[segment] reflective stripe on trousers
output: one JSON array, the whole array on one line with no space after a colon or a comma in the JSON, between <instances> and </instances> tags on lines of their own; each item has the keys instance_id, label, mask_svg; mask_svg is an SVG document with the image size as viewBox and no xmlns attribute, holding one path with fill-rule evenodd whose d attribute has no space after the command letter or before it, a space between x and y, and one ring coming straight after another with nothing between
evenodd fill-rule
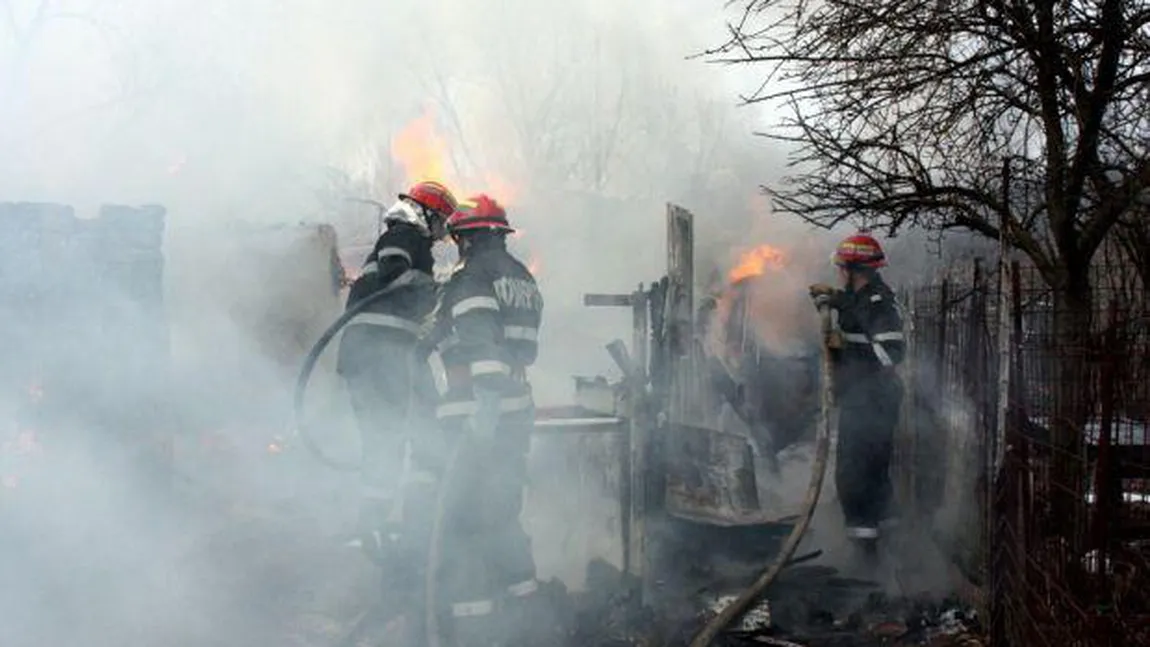
<instances>
[{"instance_id":1,"label":"reflective stripe on trousers","mask_svg":"<svg viewBox=\"0 0 1150 647\"><path fill-rule=\"evenodd\" d=\"M509 586L507 588L508 595L512 597L525 597L534 593L538 590L538 581L532 578Z\"/></svg>"},{"instance_id":2,"label":"reflective stripe on trousers","mask_svg":"<svg viewBox=\"0 0 1150 647\"><path fill-rule=\"evenodd\" d=\"M494 600L489 599L485 599L452 604L452 615L455 617L473 617L490 615L494 612L495 608Z\"/></svg>"},{"instance_id":3,"label":"reflective stripe on trousers","mask_svg":"<svg viewBox=\"0 0 1150 647\"><path fill-rule=\"evenodd\" d=\"M512 369L507 363L497 360L481 360L470 363L470 373L472 377L490 375L500 375L510 377L512 373Z\"/></svg>"},{"instance_id":4,"label":"reflective stripe on trousers","mask_svg":"<svg viewBox=\"0 0 1150 647\"><path fill-rule=\"evenodd\" d=\"M856 527L846 527L846 534L848 538L857 539L877 539L879 535L878 528L863 526Z\"/></svg>"},{"instance_id":5,"label":"reflective stripe on trousers","mask_svg":"<svg viewBox=\"0 0 1150 647\"><path fill-rule=\"evenodd\" d=\"M452 604L452 616L457 617L472 617L489 615L495 611L496 603L494 599L482 599ZM533 594L539 590L538 580L532 578L506 587L507 596L513 598L522 598Z\"/></svg>"},{"instance_id":6,"label":"reflective stripe on trousers","mask_svg":"<svg viewBox=\"0 0 1150 647\"><path fill-rule=\"evenodd\" d=\"M878 333L870 337L861 333L842 333L843 340L850 343L869 344L875 342L904 341L904 333L895 331L895 332Z\"/></svg>"}]
</instances>

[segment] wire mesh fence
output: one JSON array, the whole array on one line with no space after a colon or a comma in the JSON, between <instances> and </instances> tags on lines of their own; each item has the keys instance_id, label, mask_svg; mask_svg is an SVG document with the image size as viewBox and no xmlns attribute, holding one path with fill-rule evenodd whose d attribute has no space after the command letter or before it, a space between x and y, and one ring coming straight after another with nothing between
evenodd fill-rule
<instances>
[{"instance_id":1,"label":"wire mesh fence","mask_svg":"<svg viewBox=\"0 0 1150 647\"><path fill-rule=\"evenodd\" d=\"M1150 645L1150 384L1150 317L1145 288L1130 279L1130 270L1120 266L1097 267L1085 301L1052 290L1036 269L1015 264L999 268L976 264L968 270L906 294L909 351L905 377L910 391L896 456L897 478L903 503L921 518L932 517L933 527L961 571L983 591L994 645Z\"/></svg>"}]
</instances>

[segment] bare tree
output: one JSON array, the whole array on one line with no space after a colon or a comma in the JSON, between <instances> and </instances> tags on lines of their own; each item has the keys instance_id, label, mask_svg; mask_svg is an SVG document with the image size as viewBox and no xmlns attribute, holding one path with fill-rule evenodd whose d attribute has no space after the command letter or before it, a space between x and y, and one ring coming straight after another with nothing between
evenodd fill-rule
<instances>
[{"instance_id":1,"label":"bare tree","mask_svg":"<svg viewBox=\"0 0 1150 647\"><path fill-rule=\"evenodd\" d=\"M1091 260L1122 219L1130 216L1150 183L1150 14L1148 0L890 0L748 0L740 21L730 25L730 40L710 53L718 61L764 65L767 80L746 102L779 101L790 109L782 129L768 135L793 144L792 175L778 188L766 188L776 208L826 228L848 219L896 232L904 227L965 228L1004 241L1029 256L1055 293L1057 342L1076 349L1086 347L1092 326ZM1087 410L1061 411L1057 415L1055 439L1073 447ZM1065 392L1059 406L1082 399Z\"/></svg>"},{"instance_id":2,"label":"bare tree","mask_svg":"<svg viewBox=\"0 0 1150 647\"><path fill-rule=\"evenodd\" d=\"M1150 208L1143 206L1132 210L1119 222L1116 232L1116 239L1125 254L1138 270L1142 290L1150 290Z\"/></svg>"},{"instance_id":3,"label":"bare tree","mask_svg":"<svg viewBox=\"0 0 1150 647\"><path fill-rule=\"evenodd\" d=\"M1148 1L1055 2L1051 0L901 0L879 3L858 0L752 0L739 23L730 26L731 40L713 52L723 61L766 65L767 81L746 102L782 100L792 111L783 129L768 136L797 144L792 174L781 188L767 188L777 208L824 227L853 218L894 231L911 224L935 228L966 228L1006 242L1028 254L1071 311L1090 311L1089 263L1099 245L1150 184L1150 12ZM1018 201L1019 191L1005 189L1001 168L1008 163L1015 186L1036 185L1036 200Z\"/></svg>"}]
</instances>

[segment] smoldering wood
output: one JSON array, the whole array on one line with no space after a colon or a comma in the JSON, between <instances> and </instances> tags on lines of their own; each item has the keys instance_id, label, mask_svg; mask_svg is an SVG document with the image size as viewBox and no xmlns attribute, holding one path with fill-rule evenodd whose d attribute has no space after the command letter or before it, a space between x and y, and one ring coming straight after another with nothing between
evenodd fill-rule
<instances>
[{"instance_id":1,"label":"smoldering wood","mask_svg":"<svg viewBox=\"0 0 1150 647\"><path fill-rule=\"evenodd\" d=\"M37 430L51 440L71 435L76 418L85 422L81 443L114 440L120 448L136 455L155 492L171 486L172 421L165 400L170 367L170 344L164 297L165 258L162 250L167 211L161 206L102 205L95 218L78 218L70 206L55 203L0 203L0 314L9 352L0 371L0 380L6 392L18 398L32 390L48 394L49 410L39 412Z\"/></svg>"}]
</instances>

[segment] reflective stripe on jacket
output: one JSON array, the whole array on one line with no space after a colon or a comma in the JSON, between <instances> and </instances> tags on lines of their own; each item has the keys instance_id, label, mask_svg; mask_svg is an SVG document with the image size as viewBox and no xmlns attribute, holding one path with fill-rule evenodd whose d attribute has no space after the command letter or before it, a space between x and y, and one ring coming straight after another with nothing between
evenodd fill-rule
<instances>
[{"instance_id":1,"label":"reflective stripe on jacket","mask_svg":"<svg viewBox=\"0 0 1150 647\"><path fill-rule=\"evenodd\" d=\"M468 416L477 408L472 386L499 393L502 398L500 408L505 413L527 412L533 409L530 386L526 379L526 368L534 363L538 352L538 332L542 317L543 300L534 278L524 265L508 253L500 239L478 240L444 287L437 315L436 327L440 335L438 346L447 374L448 391L438 412L440 419Z\"/></svg>"}]
</instances>

